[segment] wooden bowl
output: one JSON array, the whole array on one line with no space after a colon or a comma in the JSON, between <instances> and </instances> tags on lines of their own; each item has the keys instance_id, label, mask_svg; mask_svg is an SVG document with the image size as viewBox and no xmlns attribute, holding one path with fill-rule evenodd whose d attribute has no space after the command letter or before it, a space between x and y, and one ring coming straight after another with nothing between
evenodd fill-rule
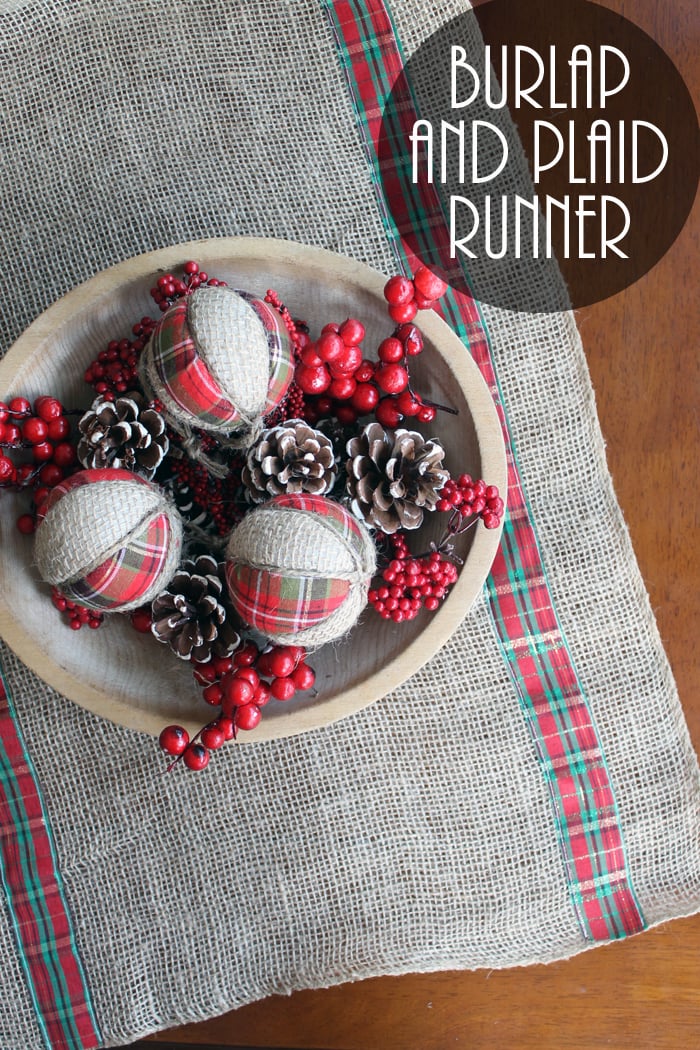
<instances>
[{"instance_id":1,"label":"wooden bowl","mask_svg":"<svg viewBox=\"0 0 700 1050\"><path fill-rule=\"evenodd\" d=\"M273 287L295 316L304 318L315 333L327 322L355 315L367 328L366 348L373 348L392 331L382 293L386 277L350 259L299 244L269 239L232 238L190 243L142 255L100 273L48 309L25 331L0 364L0 400L20 394L32 398L49 392L69 407L88 408L94 394L81 378L86 367L111 339L129 336L132 324L155 309L148 292L160 272L171 270L193 257L212 275L260 295ZM95 713L131 728L156 735L167 723L178 722L195 731L212 715L193 681L190 668L155 639L135 633L126 616L113 615L102 629L74 632L64 626L32 564L32 542L15 529L16 516L26 508L26 501L3 492L0 499L0 634L23 661L56 690ZM399 624L382 620L369 608L347 639L316 652L311 661L318 675L315 695L301 694L286 703L270 702L257 729L238 735L242 743L293 735L323 726L367 706L406 680L444 644L464 617L483 584L497 550L501 529L490 531L480 525L459 538L458 552L464 560L457 583L437 613L422 612L414 621ZM457 416L439 412L434 423L417 428L441 439L447 450L446 465L455 472L467 471L506 491L506 462L502 434L492 398L471 356L447 325L430 311L418 315L426 350L411 363L414 386L426 397L458 409ZM413 551L423 550L444 529L445 515L433 514L410 540Z\"/></svg>"}]
</instances>

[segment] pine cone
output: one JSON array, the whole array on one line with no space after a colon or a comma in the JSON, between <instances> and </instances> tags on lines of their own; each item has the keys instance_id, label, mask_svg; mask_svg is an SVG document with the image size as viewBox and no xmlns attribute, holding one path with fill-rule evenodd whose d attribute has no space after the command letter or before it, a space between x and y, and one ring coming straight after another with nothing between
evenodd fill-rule
<instances>
[{"instance_id":1,"label":"pine cone","mask_svg":"<svg viewBox=\"0 0 700 1050\"><path fill-rule=\"evenodd\" d=\"M148 479L152 478L168 450L169 444L163 416L153 408L144 407L146 403L139 393L131 393L112 402L101 396L94 401L91 407L81 418L78 425L81 435L77 449L78 458L85 468L122 468L136 472Z\"/></svg>"},{"instance_id":2,"label":"pine cone","mask_svg":"<svg viewBox=\"0 0 700 1050\"><path fill-rule=\"evenodd\" d=\"M229 620L230 608L225 603L226 587L224 579L224 567L209 555L201 555L197 558L184 561L166 589L159 594L152 603L152 633L161 641L168 644L178 657L206 663L212 657L227 657L239 646L240 638Z\"/></svg>"},{"instance_id":3,"label":"pine cone","mask_svg":"<svg viewBox=\"0 0 700 1050\"><path fill-rule=\"evenodd\" d=\"M445 451L437 440L424 438L420 433L406 430L387 431L377 422L366 425L362 432L347 442L347 490L352 499L351 508L357 516L386 533L393 533L400 529L415 529L421 525L425 510L433 511L438 498L438 493L449 477L449 472L441 467Z\"/></svg>"},{"instance_id":4,"label":"pine cone","mask_svg":"<svg viewBox=\"0 0 700 1050\"><path fill-rule=\"evenodd\" d=\"M251 500L257 504L271 497L285 493L297 494L302 493L321 495L330 491L335 483L338 473L332 442L326 435L310 426L304 420L294 419L265 430L249 450L242 472L242 481Z\"/></svg>"}]
</instances>

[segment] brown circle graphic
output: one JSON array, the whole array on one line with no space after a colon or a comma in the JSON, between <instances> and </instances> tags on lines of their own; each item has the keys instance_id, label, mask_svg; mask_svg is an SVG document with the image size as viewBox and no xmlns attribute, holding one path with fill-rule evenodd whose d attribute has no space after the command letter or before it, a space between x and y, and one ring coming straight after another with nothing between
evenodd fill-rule
<instances>
[{"instance_id":1,"label":"brown circle graphic","mask_svg":"<svg viewBox=\"0 0 700 1050\"><path fill-rule=\"evenodd\" d=\"M395 171L399 156L405 184L402 200L387 192L387 202L409 245L424 262L445 272L451 283L486 303L518 311L547 312L599 302L631 285L651 269L675 241L688 216L697 190L700 150L696 110L683 79L665 52L644 32L628 20L589 0L534 0L526 5L494 0L455 18L433 35L411 56L385 107L379 145L380 172ZM408 231L396 211L421 184L438 192L450 241L437 246L417 208Z\"/></svg>"}]
</instances>

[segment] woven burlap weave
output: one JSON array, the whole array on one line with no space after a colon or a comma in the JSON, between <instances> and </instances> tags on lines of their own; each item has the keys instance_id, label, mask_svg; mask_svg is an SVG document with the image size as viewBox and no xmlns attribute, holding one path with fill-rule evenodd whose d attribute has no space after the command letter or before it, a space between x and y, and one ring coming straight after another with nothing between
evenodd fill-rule
<instances>
[{"instance_id":1,"label":"woven burlap weave","mask_svg":"<svg viewBox=\"0 0 700 1050\"><path fill-rule=\"evenodd\" d=\"M291 739L226 750L203 776L164 776L153 740L94 717L46 687L5 649L2 663L45 800L80 954L104 1039L114 1045L175 1023L202 1018L265 995L385 973L524 964L566 957L585 948L569 897L547 791L483 599L444 650L399 691L341 723ZM104 267L152 248L202 237L239 234L285 237L354 256L389 274L395 270L332 36L318 0L229 2L225 0L119 0L0 0L0 154L4 272L0 319L3 349L56 298ZM617 799L634 886L649 924L697 910L699 894L698 773L674 687L609 480L587 370L572 315L520 316L490 307L485 312L517 452L558 614L597 722ZM12 1050L42 1045L5 907L0 912L0 1045ZM434 26L462 8L457 2L393 0L397 30L409 55Z\"/></svg>"}]
</instances>

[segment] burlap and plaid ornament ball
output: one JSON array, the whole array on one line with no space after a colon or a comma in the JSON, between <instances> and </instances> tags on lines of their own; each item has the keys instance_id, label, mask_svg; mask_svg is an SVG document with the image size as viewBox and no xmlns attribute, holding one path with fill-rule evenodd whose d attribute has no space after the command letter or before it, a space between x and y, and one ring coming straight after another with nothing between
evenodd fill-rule
<instances>
[{"instance_id":1,"label":"burlap and plaid ornament ball","mask_svg":"<svg viewBox=\"0 0 700 1050\"><path fill-rule=\"evenodd\" d=\"M101 611L126 611L151 601L168 582L179 564L182 544L182 524L179 516L154 484L125 470L108 468L82 471L68 478L54 488L42 510L35 536L35 562L42 579L56 587L67 597L87 607Z\"/></svg>"},{"instance_id":2,"label":"burlap and plaid ornament ball","mask_svg":"<svg viewBox=\"0 0 700 1050\"><path fill-rule=\"evenodd\" d=\"M252 511L232 532L227 549L226 577L232 602L241 619L277 643L316 647L342 637L354 626L366 604L368 587L376 567L376 551L368 530L338 503L324 496L286 494L274 498Z\"/></svg>"},{"instance_id":3,"label":"burlap and plaid ornament ball","mask_svg":"<svg viewBox=\"0 0 700 1050\"><path fill-rule=\"evenodd\" d=\"M291 340L279 314L263 301L245 292L238 292L224 286L203 286L178 301L160 319L141 355L139 369L141 383L149 395L157 398L168 421L181 432L189 433L193 427L226 439L233 435L242 440L259 429L263 417L282 401L292 381L294 368Z\"/></svg>"}]
</instances>

